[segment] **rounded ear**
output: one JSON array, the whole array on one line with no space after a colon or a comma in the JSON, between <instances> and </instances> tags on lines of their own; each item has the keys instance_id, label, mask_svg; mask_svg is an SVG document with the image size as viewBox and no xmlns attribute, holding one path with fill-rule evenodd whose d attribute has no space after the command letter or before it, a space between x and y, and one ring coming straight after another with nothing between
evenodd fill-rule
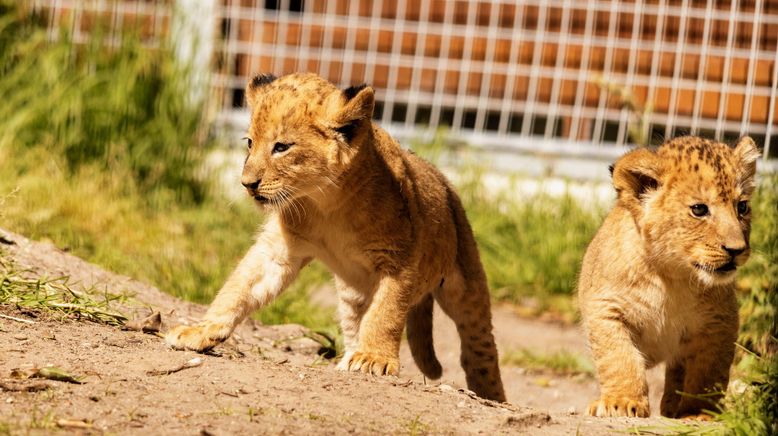
<instances>
[{"instance_id":1,"label":"rounded ear","mask_svg":"<svg viewBox=\"0 0 778 436\"><path fill-rule=\"evenodd\" d=\"M339 124L343 124L354 121L372 117L374 106L374 90L368 86L364 84L350 87L343 91L344 100L345 100L344 106L339 110L335 121Z\"/></svg>"},{"instance_id":2,"label":"rounded ear","mask_svg":"<svg viewBox=\"0 0 778 436\"><path fill-rule=\"evenodd\" d=\"M639 212L645 195L650 192L656 190L660 185L661 167L659 158L655 152L645 148L639 148L626 154L616 161L612 168L613 183L618 195L618 201L634 212Z\"/></svg>"},{"instance_id":3,"label":"rounded ear","mask_svg":"<svg viewBox=\"0 0 778 436\"><path fill-rule=\"evenodd\" d=\"M735 146L734 153L738 163L738 167L739 182L747 191L749 186L753 190L753 179L756 172L756 165L757 161L761 155L756 144L752 138L745 136L740 139Z\"/></svg>"},{"instance_id":4,"label":"rounded ear","mask_svg":"<svg viewBox=\"0 0 778 436\"><path fill-rule=\"evenodd\" d=\"M255 107L258 101L258 96L260 95L262 88L276 80L278 78L271 74L260 74L253 77L248 83L245 92L246 99L248 106L252 108Z\"/></svg>"},{"instance_id":5,"label":"rounded ear","mask_svg":"<svg viewBox=\"0 0 778 436\"><path fill-rule=\"evenodd\" d=\"M345 103L335 116L334 123L337 127L335 129L344 136L346 142L351 142L363 120L370 120L373 114L375 101L373 89L365 84L361 84L347 88L343 92Z\"/></svg>"}]
</instances>

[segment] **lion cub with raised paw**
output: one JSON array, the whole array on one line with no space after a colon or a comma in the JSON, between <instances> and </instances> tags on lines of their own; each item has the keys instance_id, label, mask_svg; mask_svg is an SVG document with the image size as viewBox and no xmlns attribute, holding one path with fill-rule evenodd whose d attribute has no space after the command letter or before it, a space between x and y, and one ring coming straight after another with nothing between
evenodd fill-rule
<instances>
[{"instance_id":1,"label":"lion cub with raised paw","mask_svg":"<svg viewBox=\"0 0 778 436\"><path fill-rule=\"evenodd\" d=\"M481 397L505 402L492 327L489 292L474 238L460 200L442 174L427 162L406 151L383 130L373 124L374 90L364 85L342 90L314 74L294 74L278 78L268 75L257 76L247 85L246 96L252 112L248 135L248 150L241 181L251 196L270 213L262 233L215 298L202 322L194 326L179 326L168 333L165 340L175 348L201 351L210 349L227 338L239 322L282 292L313 257L321 260L335 275L345 353L337 368L368 373L398 375L399 350L404 327L415 362L426 376L439 379L442 370L431 343L433 298L456 323L461 340L461 360L469 388Z\"/></svg>"},{"instance_id":2,"label":"lion cub with raised paw","mask_svg":"<svg viewBox=\"0 0 778 436\"><path fill-rule=\"evenodd\" d=\"M759 153L752 138L744 137L734 147L694 137L681 137L665 143L655 151L642 148L627 153L611 167L614 187L618 195L617 202L586 251L578 284L579 304L594 359L601 390L601 397L590 405L588 413L595 416L650 416L645 369L666 361L665 385L660 410L662 416L707 418L703 411L712 408L711 401L721 397L699 396L726 389L738 330L738 313L734 282L737 270L749 257L749 238L751 215L749 205Z\"/></svg>"}]
</instances>

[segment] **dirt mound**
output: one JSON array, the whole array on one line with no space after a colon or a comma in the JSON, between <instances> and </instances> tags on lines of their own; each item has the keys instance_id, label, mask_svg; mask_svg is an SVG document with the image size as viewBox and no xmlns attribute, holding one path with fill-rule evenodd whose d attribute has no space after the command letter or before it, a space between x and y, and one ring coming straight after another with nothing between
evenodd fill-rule
<instances>
[{"instance_id":1,"label":"dirt mound","mask_svg":"<svg viewBox=\"0 0 778 436\"><path fill-rule=\"evenodd\" d=\"M525 395L514 394L509 398L517 404L500 404L480 399L458 386L457 368L450 368L442 384L425 382L406 362L401 378L379 377L337 372L333 363L319 356L321 345L308 337L307 329L297 325L264 326L250 320L240 326L236 335L210 355L173 351L157 336L77 319L0 305L0 365L0 433L50 432L56 428L89 432L174 434L343 433L456 433L603 434L635 427L662 425L657 419L594 419L559 411L559 398L535 395L530 388ZM197 320L204 311L204 306L183 302L146 284L110 273L47 244L32 242L18 235L0 230L2 257L29 271L27 275L48 277L69 276L72 287L131 295L114 308L133 318L143 317L155 310L161 312L164 325ZM81 384L20 377L51 364L77 377ZM456 358L454 352L438 348L445 363ZM515 373L510 369L503 374L509 386Z\"/></svg>"}]
</instances>

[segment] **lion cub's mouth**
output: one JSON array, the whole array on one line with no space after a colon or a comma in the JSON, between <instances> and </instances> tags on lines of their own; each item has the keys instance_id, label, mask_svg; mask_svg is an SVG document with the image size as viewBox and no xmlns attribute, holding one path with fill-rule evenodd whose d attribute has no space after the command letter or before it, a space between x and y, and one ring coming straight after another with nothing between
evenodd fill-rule
<instances>
[{"instance_id":1,"label":"lion cub's mouth","mask_svg":"<svg viewBox=\"0 0 778 436\"><path fill-rule=\"evenodd\" d=\"M253 196L255 200L262 204L267 204L270 200L270 199L259 194L257 194Z\"/></svg>"},{"instance_id":2,"label":"lion cub's mouth","mask_svg":"<svg viewBox=\"0 0 778 436\"><path fill-rule=\"evenodd\" d=\"M720 273L727 273L736 270L737 266L734 261L735 260L730 260L729 262L723 265L716 269L715 268L715 272Z\"/></svg>"},{"instance_id":3,"label":"lion cub's mouth","mask_svg":"<svg viewBox=\"0 0 778 436\"><path fill-rule=\"evenodd\" d=\"M734 259L715 269L710 266L702 265L694 262L694 266L699 269L708 272L712 272L724 275L733 271L737 270L737 266Z\"/></svg>"}]
</instances>

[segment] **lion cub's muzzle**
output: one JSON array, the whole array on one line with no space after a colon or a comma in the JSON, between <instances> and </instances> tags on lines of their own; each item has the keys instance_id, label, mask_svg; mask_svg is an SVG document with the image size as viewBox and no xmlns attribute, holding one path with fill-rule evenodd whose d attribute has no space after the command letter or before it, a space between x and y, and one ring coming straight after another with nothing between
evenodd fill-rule
<instances>
[{"instance_id":1,"label":"lion cub's muzzle","mask_svg":"<svg viewBox=\"0 0 778 436\"><path fill-rule=\"evenodd\" d=\"M733 248L725 246L721 246L730 258L727 262L715 269L716 272L725 274L735 270L740 266L743 265L750 255L750 251L747 244L742 246Z\"/></svg>"},{"instance_id":2,"label":"lion cub's muzzle","mask_svg":"<svg viewBox=\"0 0 778 436\"><path fill-rule=\"evenodd\" d=\"M725 258L718 262L695 263L694 266L699 269L721 276L726 276L735 271L748 259L750 252L748 247L738 248L729 248L725 246L721 247L726 254Z\"/></svg>"},{"instance_id":3,"label":"lion cub's muzzle","mask_svg":"<svg viewBox=\"0 0 778 436\"><path fill-rule=\"evenodd\" d=\"M737 266L735 262L734 258L728 262L721 266L715 269L714 272L719 273L727 273L736 270Z\"/></svg>"},{"instance_id":4,"label":"lion cub's muzzle","mask_svg":"<svg viewBox=\"0 0 778 436\"><path fill-rule=\"evenodd\" d=\"M246 189L249 195L257 201L262 204L267 204L270 200L268 197L264 196L259 192L259 188L261 183L260 179L252 181L248 181L244 179L240 182Z\"/></svg>"},{"instance_id":5,"label":"lion cub's muzzle","mask_svg":"<svg viewBox=\"0 0 778 436\"><path fill-rule=\"evenodd\" d=\"M270 199L261 195L262 194L256 194L252 196L255 200L264 205L270 202Z\"/></svg>"}]
</instances>

